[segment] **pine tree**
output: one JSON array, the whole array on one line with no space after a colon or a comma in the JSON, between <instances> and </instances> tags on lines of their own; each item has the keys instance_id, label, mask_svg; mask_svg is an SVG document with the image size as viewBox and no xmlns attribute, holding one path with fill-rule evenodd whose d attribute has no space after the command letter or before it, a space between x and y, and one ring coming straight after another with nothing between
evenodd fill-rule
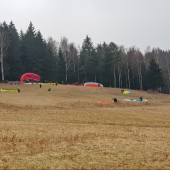
<instances>
[{"instance_id":1,"label":"pine tree","mask_svg":"<svg viewBox=\"0 0 170 170\"><path fill-rule=\"evenodd\" d=\"M30 23L26 32L22 38L21 43L21 58L23 70L23 73L28 72L33 72L37 73L35 72L36 70L36 62L35 64L36 58L36 33L33 25L30 21Z\"/></svg>"},{"instance_id":2,"label":"pine tree","mask_svg":"<svg viewBox=\"0 0 170 170\"><path fill-rule=\"evenodd\" d=\"M104 57L103 61L104 63L104 70L103 75L104 79L103 79L105 87L106 86L110 86L114 84L116 87L116 65L118 61L118 49L115 43L111 42L108 46L106 43L103 43Z\"/></svg>"},{"instance_id":3,"label":"pine tree","mask_svg":"<svg viewBox=\"0 0 170 170\"><path fill-rule=\"evenodd\" d=\"M102 82L103 84L104 75L103 77L104 67L104 50L102 44L98 44L96 48L96 55L98 62L96 70L97 70L98 78L98 82Z\"/></svg>"},{"instance_id":4,"label":"pine tree","mask_svg":"<svg viewBox=\"0 0 170 170\"><path fill-rule=\"evenodd\" d=\"M156 90L157 88L161 88L161 87L163 84L163 80L162 71L159 67L159 65L155 62L156 61L152 58L149 63L149 65L148 69L146 73L145 80L145 86L144 84L145 89L149 89Z\"/></svg>"},{"instance_id":5,"label":"pine tree","mask_svg":"<svg viewBox=\"0 0 170 170\"><path fill-rule=\"evenodd\" d=\"M34 72L36 72L36 73L41 75L41 76L43 80L43 75L44 77L43 72L47 69L43 67L44 59L46 55L46 50L47 46L46 48L47 45L40 31L38 31L35 36L35 39L33 40L35 44L34 49L35 47L34 56L35 57L34 60L35 64L34 65ZM50 68L50 65L49 66Z\"/></svg>"},{"instance_id":6,"label":"pine tree","mask_svg":"<svg viewBox=\"0 0 170 170\"><path fill-rule=\"evenodd\" d=\"M8 51L6 59L6 61L8 65L7 74L6 76L7 80L19 80L21 73L21 68L20 51L20 42L19 35L15 27L15 26L11 20L8 30L8 34L10 43L9 44Z\"/></svg>"},{"instance_id":7,"label":"pine tree","mask_svg":"<svg viewBox=\"0 0 170 170\"><path fill-rule=\"evenodd\" d=\"M57 80L57 54L58 53L54 52L53 46L55 45L51 43L53 42L48 42L46 46L46 52L44 57L43 55L43 60L41 64L42 68L42 76L44 81L46 80L52 82L58 81Z\"/></svg>"},{"instance_id":8,"label":"pine tree","mask_svg":"<svg viewBox=\"0 0 170 170\"><path fill-rule=\"evenodd\" d=\"M66 67L64 58L63 53L60 47L58 55L57 66L58 80L59 83L64 83L65 77L65 71L66 71L65 67Z\"/></svg>"},{"instance_id":9,"label":"pine tree","mask_svg":"<svg viewBox=\"0 0 170 170\"><path fill-rule=\"evenodd\" d=\"M88 75L87 75L89 71L88 70L88 62L90 61L88 61L92 56L93 50L94 52L93 44L90 37L86 36L86 37L83 42L82 47L82 49L80 53L80 69L81 81L84 82L88 81Z\"/></svg>"},{"instance_id":10,"label":"pine tree","mask_svg":"<svg viewBox=\"0 0 170 170\"><path fill-rule=\"evenodd\" d=\"M92 50L90 57L89 55L86 65L88 77L88 81L92 81L97 82L95 81L99 82L97 80L98 70L97 71L98 66L97 68L99 61L96 54L96 52L93 48L93 52Z\"/></svg>"}]
</instances>

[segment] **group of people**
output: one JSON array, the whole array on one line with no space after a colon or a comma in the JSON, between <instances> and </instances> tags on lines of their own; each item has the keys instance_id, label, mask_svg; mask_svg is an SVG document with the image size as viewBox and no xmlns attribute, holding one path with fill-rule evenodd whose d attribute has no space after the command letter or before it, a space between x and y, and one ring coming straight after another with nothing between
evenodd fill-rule
<instances>
[{"instance_id":1,"label":"group of people","mask_svg":"<svg viewBox=\"0 0 170 170\"><path fill-rule=\"evenodd\" d=\"M129 101L133 100L132 101L142 102L143 100L142 96L138 97L140 98L133 99L129 99ZM121 93L124 94L130 94L132 92L122 89L121 88ZM118 99L116 98L114 98L112 99L114 103L117 103L118 101Z\"/></svg>"}]
</instances>

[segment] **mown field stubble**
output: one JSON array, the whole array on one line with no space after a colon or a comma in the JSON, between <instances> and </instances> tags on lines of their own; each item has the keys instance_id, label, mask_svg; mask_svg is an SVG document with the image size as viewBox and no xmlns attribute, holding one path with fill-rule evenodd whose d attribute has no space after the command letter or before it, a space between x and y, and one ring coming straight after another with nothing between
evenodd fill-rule
<instances>
[{"instance_id":1,"label":"mown field stubble","mask_svg":"<svg viewBox=\"0 0 170 170\"><path fill-rule=\"evenodd\" d=\"M170 169L170 96L168 95L135 91L131 91L130 96L124 96L120 93L120 89L106 88L93 88L61 85L55 86L49 86L43 85L42 89L37 85L18 85L22 93L16 93L0 92L0 169ZM149 99L149 103L125 103L121 101L124 98L141 97ZM17 85L8 85L0 84L0 88L17 88ZM120 102L114 104L112 100L115 96ZM98 101L109 101L105 104L99 104ZM51 87L53 91L46 90Z\"/></svg>"}]
</instances>

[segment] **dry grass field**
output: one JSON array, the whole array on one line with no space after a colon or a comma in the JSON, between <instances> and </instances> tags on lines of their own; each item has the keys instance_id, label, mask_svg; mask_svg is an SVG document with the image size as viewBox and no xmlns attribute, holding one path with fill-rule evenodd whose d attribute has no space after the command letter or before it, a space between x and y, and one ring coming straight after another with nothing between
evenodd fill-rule
<instances>
[{"instance_id":1,"label":"dry grass field","mask_svg":"<svg viewBox=\"0 0 170 170\"><path fill-rule=\"evenodd\" d=\"M0 92L0 169L95 169L170 169L170 95L142 92L132 90L129 96L121 94L120 89L108 88L94 88L74 86L58 85L59 86L51 85L52 91L47 90L50 86L45 85L41 88L37 85L18 85L22 93L16 93ZM132 102L126 103L121 100L125 98L135 98L142 96L150 101L147 103L136 103ZM12 85L0 84L0 88L17 88L17 85ZM120 101L114 104L111 99L115 97ZM97 103L100 101L106 101L109 103L103 104Z\"/></svg>"}]
</instances>

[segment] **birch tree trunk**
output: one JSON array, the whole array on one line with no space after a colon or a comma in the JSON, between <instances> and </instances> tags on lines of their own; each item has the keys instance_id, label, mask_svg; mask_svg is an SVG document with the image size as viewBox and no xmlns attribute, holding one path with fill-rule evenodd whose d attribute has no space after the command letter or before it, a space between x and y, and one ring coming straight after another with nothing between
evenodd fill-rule
<instances>
[{"instance_id":1,"label":"birch tree trunk","mask_svg":"<svg viewBox=\"0 0 170 170\"><path fill-rule=\"evenodd\" d=\"M121 69L119 63L118 66L118 75L119 83L118 87L121 88L122 87L121 78Z\"/></svg>"},{"instance_id":2,"label":"birch tree trunk","mask_svg":"<svg viewBox=\"0 0 170 170\"><path fill-rule=\"evenodd\" d=\"M97 82L97 79L95 74L95 82Z\"/></svg>"},{"instance_id":3,"label":"birch tree trunk","mask_svg":"<svg viewBox=\"0 0 170 170\"><path fill-rule=\"evenodd\" d=\"M2 82L4 82L5 78L4 77L4 59L5 53L7 50L9 43L9 41L8 41L6 33L3 31L1 31L0 34L0 55L1 69L2 78Z\"/></svg>"},{"instance_id":4,"label":"birch tree trunk","mask_svg":"<svg viewBox=\"0 0 170 170\"><path fill-rule=\"evenodd\" d=\"M168 79L168 92L170 95L170 75L169 62L167 55L166 57L167 63L166 61L167 65L167 69Z\"/></svg>"},{"instance_id":5,"label":"birch tree trunk","mask_svg":"<svg viewBox=\"0 0 170 170\"><path fill-rule=\"evenodd\" d=\"M3 52L3 48L1 46L1 56L0 54L1 67L2 81L3 83L4 81L4 69L3 64L4 66L3 61L3 57L4 59Z\"/></svg>"},{"instance_id":6,"label":"birch tree trunk","mask_svg":"<svg viewBox=\"0 0 170 170\"><path fill-rule=\"evenodd\" d=\"M142 81L143 83L142 79L142 75L141 66L141 61L138 60L140 60L139 57L141 56L137 56L137 61L138 67L137 65L138 69L138 74L139 88L140 90L144 90L143 89Z\"/></svg>"},{"instance_id":7,"label":"birch tree trunk","mask_svg":"<svg viewBox=\"0 0 170 170\"><path fill-rule=\"evenodd\" d=\"M114 67L114 88L116 88L116 71Z\"/></svg>"},{"instance_id":8,"label":"birch tree trunk","mask_svg":"<svg viewBox=\"0 0 170 170\"><path fill-rule=\"evenodd\" d=\"M130 88L130 81L129 68L128 57L126 57L126 62L127 74L128 86L129 90Z\"/></svg>"},{"instance_id":9,"label":"birch tree trunk","mask_svg":"<svg viewBox=\"0 0 170 170\"><path fill-rule=\"evenodd\" d=\"M68 76L67 74L68 70L68 63L66 61L66 69L65 80L67 84Z\"/></svg>"},{"instance_id":10,"label":"birch tree trunk","mask_svg":"<svg viewBox=\"0 0 170 170\"><path fill-rule=\"evenodd\" d=\"M141 64L140 62L139 69L139 82L140 90L143 90L143 84L142 75L141 68Z\"/></svg>"}]
</instances>

